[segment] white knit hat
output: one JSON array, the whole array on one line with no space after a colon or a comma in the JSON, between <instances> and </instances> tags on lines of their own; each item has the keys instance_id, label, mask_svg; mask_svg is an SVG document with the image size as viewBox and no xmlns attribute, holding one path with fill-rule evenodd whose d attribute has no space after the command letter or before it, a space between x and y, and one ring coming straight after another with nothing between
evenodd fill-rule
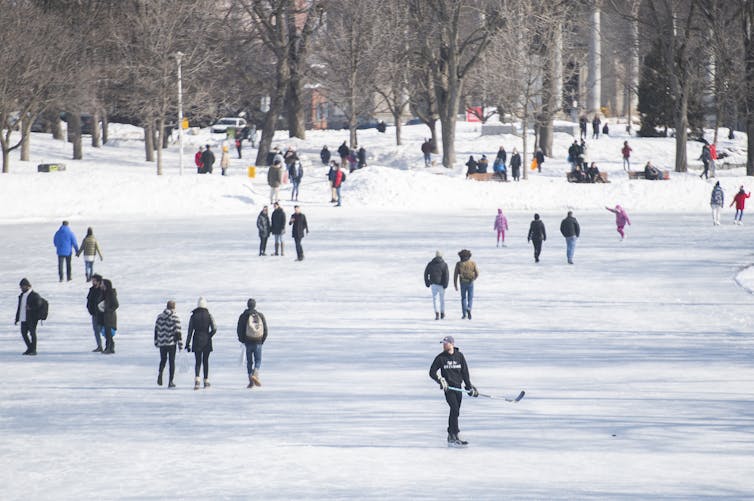
<instances>
[{"instance_id":1,"label":"white knit hat","mask_svg":"<svg viewBox=\"0 0 754 501\"><path fill-rule=\"evenodd\" d=\"M197 307L202 308L207 308L207 303L204 297L199 297L197 305Z\"/></svg>"}]
</instances>

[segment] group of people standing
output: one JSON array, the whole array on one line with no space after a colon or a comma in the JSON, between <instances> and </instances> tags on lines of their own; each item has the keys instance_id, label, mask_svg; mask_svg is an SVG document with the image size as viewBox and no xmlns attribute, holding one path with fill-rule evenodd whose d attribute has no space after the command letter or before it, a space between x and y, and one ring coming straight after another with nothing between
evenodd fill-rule
<instances>
[{"instance_id":1,"label":"group of people standing","mask_svg":"<svg viewBox=\"0 0 754 501\"><path fill-rule=\"evenodd\" d=\"M284 242L282 237L285 232L286 220L286 213L277 200L273 203L274 209L270 217L269 213L268 206L264 206L258 215L256 223L260 240L259 251L259 256L266 256L266 248L268 239L271 233L274 237L274 256L284 256ZM309 233L308 223L305 214L301 213L300 206L295 205L293 214L287 224L293 228L291 228L297 253L297 261L302 261L304 258L304 253L301 241L305 235Z\"/></svg>"}]
</instances>

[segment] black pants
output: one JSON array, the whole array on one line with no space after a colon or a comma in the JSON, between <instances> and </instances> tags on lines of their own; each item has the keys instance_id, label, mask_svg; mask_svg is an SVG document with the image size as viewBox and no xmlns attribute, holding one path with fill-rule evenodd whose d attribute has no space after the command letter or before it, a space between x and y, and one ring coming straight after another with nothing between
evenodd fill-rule
<instances>
[{"instance_id":1,"label":"black pants","mask_svg":"<svg viewBox=\"0 0 754 501\"><path fill-rule=\"evenodd\" d=\"M535 261L538 261L541 253L542 247L542 240L532 240L532 242L534 249L534 255Z\"/></svg>"},{"instance_id":2,"label":"black pants","mask_svg":"<svg viewBox=\"0 0 754 501\"><path fill-rule=\"evenodd\" d=\"M67 276L67 280L71 280L71 255L66 256L62 256L58 255L58 265L59 277L62 282L64 277L63 272L63 266L65 261L65 268Z\"/></svg>"},{"instance_id":3,"label":"black pants","mask_svg":"<svg viewBox=\"0 0 754 501\"><path fill-rule=\"evenodd\" d=\"M36 353L37 341L36 329L37 327L37 321L33 321L29 322L21 322L21 333L24 341L27 347L27 352L32 353Z\"/></svg>"},{"instance_id":4,"label":"black pants","mask_svg":"<svg viewBox=\"0 0 754 501\"><path fill-rule=\"evenodd\" d=\"M262 237L260 236L259 254L261 255L265 253L266 253L266 248L268 237L269 236Z\"/></svg>"},{"instance_id":5,"label":"black pants","mask_svg":"<svg viewBox=\"0 0 754 501\"><path fill-rule=\"evenodd\" d=\"M704 168L702 173L699 178L704 177L707 179L708 179L709 164L708 160L703 162Z\"/></svg>"},{"instance_id":6,"label":"black pants","mask_svg":"<svg viewBox=\"0 0 754 501\"><path fill-rule=\"evenodd\" d=\"M459 429L458 422L462 397L462 393L450 390L445 392L445 397L450 409L448 421L448 426L447 430L449 434L459 434Z\"/></svg>"},{"instance_id":7,"label":"black pants","mask_svg":"<svg viewBox=\"0 0 754 501\"><path fill-rule=\"evenodd\" d=\"M203 369L204 379L208 379L209 365L208 365L210 353L212 353L209 350L205 350L201 352L194 352L195 358L195 377L199 377L200 369L203 364Z\"/></svg>"},{"instance_id":8,"label":"black pants","mask_svg":"<svg viewBox=\"0 0 754 501\"><path fill-rule=\"evenodd\" d=\"M169 346L160 346L160 356L159 373L161 377L166 364L169 359L169 381L172 382L174 378L175 370L175 365L176 345Z\"/></svg>"},{"instance_id":9,"label":"black pants","mask_svg":"<svg viewBox=\"0 0 754 501\"><path fill-rule=\"evenodd\" d=\"M302 238L294 238L297 255L298 260L303 260L304 258L304 254L303 249L301 243Z\"/></svg>"}]
</instances>

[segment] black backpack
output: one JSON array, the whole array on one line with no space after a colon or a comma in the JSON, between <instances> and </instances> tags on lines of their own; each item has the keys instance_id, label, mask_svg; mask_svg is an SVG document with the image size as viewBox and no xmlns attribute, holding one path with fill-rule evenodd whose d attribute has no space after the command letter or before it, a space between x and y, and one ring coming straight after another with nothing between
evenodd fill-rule
<instances>
[{"instance_id":1,"label":"black backpack","mask_svg":"<svg viewBox=\"0 0 754 501\"><path fill-rule=\"evenodd\" d=\"M39 310L38 308L39 315L39 319L42 320L47 320L48 316L49 309L49 305L48 301L40 296L39 299Z\"/></svg>"}]
</instances>

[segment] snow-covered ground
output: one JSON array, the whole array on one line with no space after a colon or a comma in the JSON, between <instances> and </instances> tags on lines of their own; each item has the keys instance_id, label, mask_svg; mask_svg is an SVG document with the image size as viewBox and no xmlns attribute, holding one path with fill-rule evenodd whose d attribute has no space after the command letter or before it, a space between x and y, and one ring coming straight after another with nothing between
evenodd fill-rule
<instances>
[{"instance_id":1,"label":"snow-covered ground","mask_svg":"<svg viewBox=\"0 0 754 501\"><path fill-rule=\"evenodd\" d=\"M193 147L210 139L208 134L189 137L183 177L177 172L177 146L170 146L162 178L141 160L143 144L131 127L115 127L113 143L100 149L85 148L85 161L69 161L70 146L35 135L31 162L20 162L14 152L11 173L0 177L0 286L7 323L0 333L0 355L5 383L0 386L0 482L3 499L290 498L650 499L747 498L754 496L754 420L750 290L754 289L751 225L732 226L732 209L725 209L723 226L712 227L708 204L712 182L674 173L668 182L627 181L618 154L625 136L590 141L590 158L611 175L609 185L577 185L565 183L566 159L547 159L544 172L525 182L501 184L464 181L462 164L469 154L494 156L499 145L522 148L513 137L480 137L477 125L459 124L458 169L424 168L418 147L427 130L422 126L406 127L403 147L391 145L392 135L360 130L360 140L370 152L369 167L347 177L343 207L333 209L318 152L324 143L334 151L346 136L343 131L309 132L307 142L280 137L276 145L295 144L302 154L306 171L300 199L312 232L304 241L306 260L298 264L289 238L285 257L258 257L255 218L268 196L263 168L252 181L244 175L249 160L233 159L231 177L193 175ZM152 343L153 321L168 299L176 299L184 327L199 295L206 297L219 328L210 362L212 389L192 391L192 373L179 372L175 391L155 385L158 354ZM65 217L81 240L87 226L93 226L106 258L94 268L115 282L120 301L116 356L93 355L82 260L74 260L75 279L59 284L51 236ZM518 404L464 397L460 429L471 446L463 451L445 448L447 405L426 371L446 334L452 334L470 363L472 380L481 391L510 396L525 388L528 396ZM452 268L459 249L469 248L482 273L476 285L473 321L461 320L458 294L448 288L446 321L434 322L429 290L424 288L421 273L438 248ZM234 324L251 296L271 324L262 371L263 387L248 391ZM50 301L50 320L40 327L39 356L22 358L23 344L12 320L21 276ZM673 139L630 139L637 165L647 160L670 169ZM557 229L567 209L573 209L583 228L574 266L565 265L565 244ZM525 235L534 210L541 214L549 232L540 264L535 266ZM495 248L492 226L497 206L505 209L510 225L507 248ZM627 240L620 243L607 204L624 205L632 219ZM728 203L738 185L751 185L742 170L717 171ZM38 175L36 163L64 160L68 171ZM559 134L556 145L563 153L572 139ZM689 158L698 158L700 145L689 143Z\"/></svg>"}]
</instances>

